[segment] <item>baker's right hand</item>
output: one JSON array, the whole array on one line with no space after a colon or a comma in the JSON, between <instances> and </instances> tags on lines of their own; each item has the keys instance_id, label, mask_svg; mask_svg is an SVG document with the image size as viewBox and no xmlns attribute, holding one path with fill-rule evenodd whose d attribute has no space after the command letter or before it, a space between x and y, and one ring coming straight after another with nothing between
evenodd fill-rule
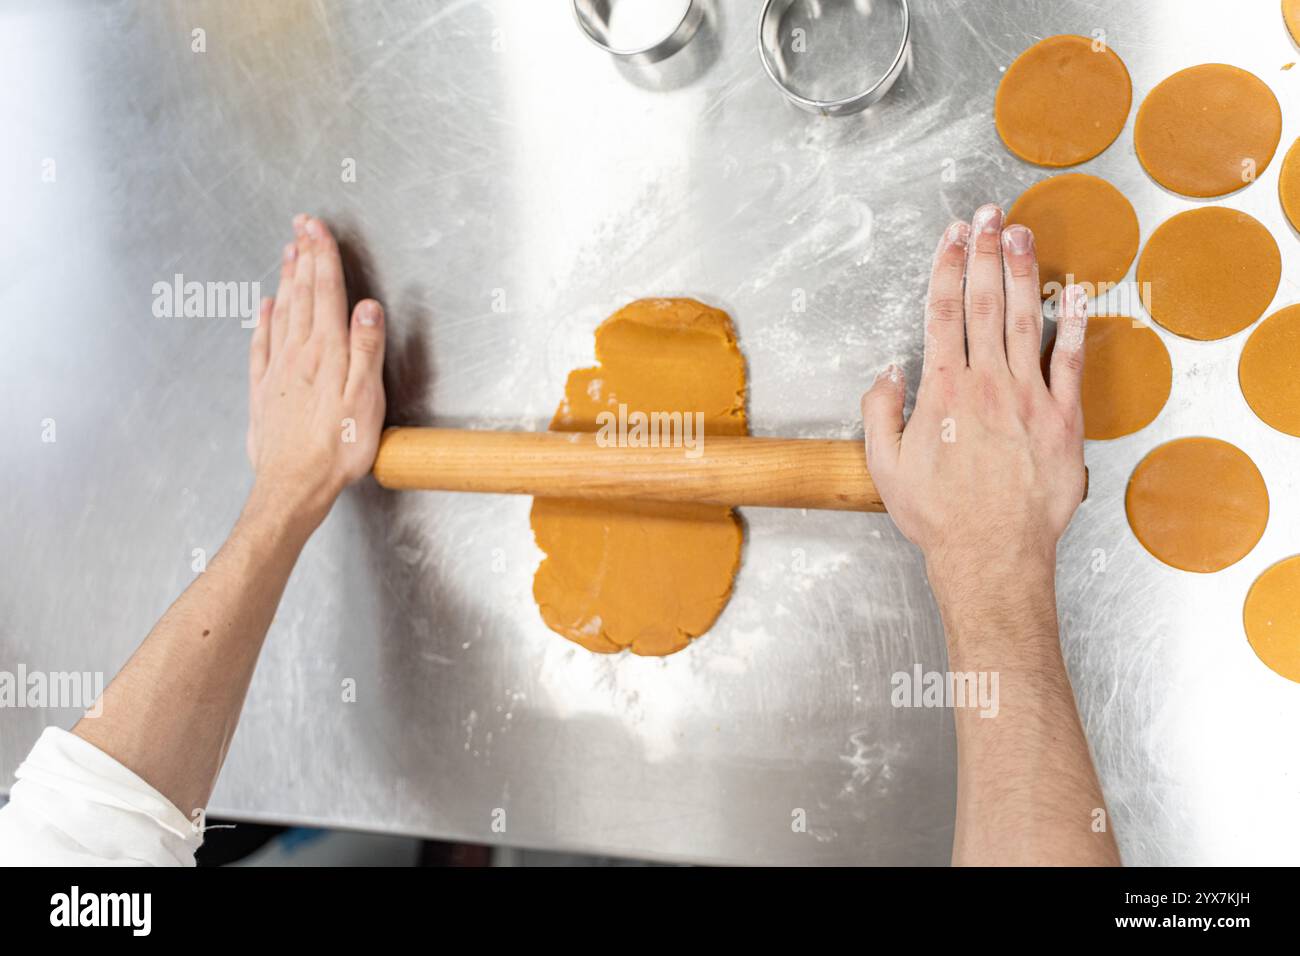
<instances>
[{"instance_id":1,"label":"baker's right hand","mask_svg":"<svg viewBox=\"0 0 1300 956\"><path fill-rule=\"evenodd\" d=\"M868 468L898 529L924 551L932 583L988 576L1002 568L1012 574L1054 572L1056 546L1084 493L1083 422L1080 393L1088 303L1083 289L1071 285L1062 292L1057 340L1047 385L1041 366L1042 307L1033 235L1019 224L1003 230L1003 213L994 205L979 208L971 224L953 223L944 234L934 260L925 318L924 365L913 414L903 423L905 382L900 368L890 365L862 398Z\"/></svg>"}]
</instances>

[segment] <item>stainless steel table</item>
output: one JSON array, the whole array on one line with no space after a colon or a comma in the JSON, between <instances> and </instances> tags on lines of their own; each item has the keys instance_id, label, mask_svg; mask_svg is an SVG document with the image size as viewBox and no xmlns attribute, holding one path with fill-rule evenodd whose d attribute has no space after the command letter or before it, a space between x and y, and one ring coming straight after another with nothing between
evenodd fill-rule
<instances>
[{"instance_id":1,"label":"stainless steel table","mask_svg":"<svg viewBox=\"0 0 1300 956\"><path fill-rule=\"evenodd\" d=\"M562 0L403 2L7 2L0 10L0 316L0 543L0 669L115 671L193 573L193 549L217 549L250 482L243 452L247 331L234 319L155 319L151 286L162 279L272 282L291 213L313 209L333 222L357 254L353 265L391 314L390 417L394 422L544 428L570 368L590 362L593 326L630 297L689 293L732 313L750 366L752 424L759 435L859 435L857 397L876 369L897 356L916 380L925 269L940 228L987 198L1007 202L1047 173L1011 158L995 136L990 108L1002 70L1033 40L1052 33L1103 31L1133 72L1136 101L1174 69L1211 60L1247 66L1275 88L1288 112L1283 149L1297 133L1292 46L1273 1L918 0L912 63L886 101L855 119L820 119L788 107L762 72L756 50L758 2L720 1L694 64L653 77L622 70L583 38ZM946 667L942 634L917 554L883 517L748 510L746 551L734 598L711 634L669 660L593 656L546 630L530 598L535 551L524 499L385 493L370 485L348 494L303 555L273 629L211 810L230 815L689 861L943 864L950 850L955 748L949 712L889 706L892 673ZM1121 441L1089 444L1092 490L1063 546L1059 575L1066 655L1128 863L1294 862L1300 854L1300 688L1265 669L1246 644L1240 618L1245 589L1265 566L1300 549L1300 442L1269 430L1248 411L1234 378L1244 334L1208 345L1161 334L1174 357L1174 396L1153 427ZM1150 558L1127 529L1121 496L1132 466L1160 441L1189 433L1227 437L1255 457L1270 487L1273 511L1265 538L1239 565L1207 577L1176 572ZM1131 120L1118 143L1081 169L1110 178L1135 202L1145 239L1166 216L1195 205L1152 184L1134 158ZM1285 278L1276 306L1295 301L1300 254L1275 196L1280 156L1255 185L1223 201L1265 221L1284 248ZM7 780L45 723L72 724L73 711L0 710L0 771Z\"/></svg>"}]
</instances>

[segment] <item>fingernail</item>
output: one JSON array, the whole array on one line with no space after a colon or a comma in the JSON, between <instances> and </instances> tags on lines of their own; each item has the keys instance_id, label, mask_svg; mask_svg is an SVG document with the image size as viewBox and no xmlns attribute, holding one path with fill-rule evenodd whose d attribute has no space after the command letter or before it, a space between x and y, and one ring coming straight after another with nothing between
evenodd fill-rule
<instances>
[{"instance_id":1,"label":"fingernail","mask_svg":"<svg viewBox=\"0 0 1300 956\"><path fill-rule=\"evenodd\" d=\"M1003 240L1008 251L1014 254L1026 254L1030 252L1032 247L1032 233L1027 227L1016 225L1004 231Z\"/></svg>"},{"instance_id":2,"label":"fingernail","mask_svg":"<svg viewBox=\"0 0 1300 956\"><path fill-rule=\"evenodd\" d=\"M1062 308L1058 316L1056 348L1068 351L1077 351L1083 347L1087 325L1087 293L1083 287L1072 285L1062 291Z\"/></svg>"},{"instance_id":3,"label":"fingernail","mask_svg":"<svg viewBox=\"0 0 1300 956\"><path fill-rule=\"evenodd\" d=\"M296 244L291 242L286 245L283 250L283 258L285 262L291 262L295 260L297 255L297 249Z\"/></svg>"},{"instance_id":4,"label":"fingernail","mask_svg":"<svg viewBox=\"0 0 1300 956\"><path fill-rule=\"evenodd\" d=\"M972 229L983 234L992 234L1001 232L1002 218L1002 210L992 203L979 208L974 215Z\"/></svg>"},{"instance_id":5,"label":"fingernail","mask_svg":"<svg viewBox=\"0 0 1300 956\"><path fill-rule=\"evenodd\" d=\"M373 301L368 301L363 303L359 311L358 320L362 326L372 327L378 324L380 318L381 312L379 305Z\"/></svg>"},{"instance_id":6,"label":"fingernail","mask_svg":"<svg viewBox=\"0 0 1300 956\"><path fill-rule=\"evenodd\" d=\"M959 247L965 247L967 243L969 226L964 222L954 222L948 228L945 235L946 240L953 245Z\"/></svg>"},{"instance_id":7,"label":"fingernail","mask_svg":"<svg viewBox=\"0 0 1300 956\"><path fill-rule=\"evenodd\" d=\"M314 239L318 239L322 237L323 231L320 221L314 218L309 218L306 222L305 227L307 234Z\"/></svg>"},{"instance_id":8,"label":"fingernail","mask_svg":"<svg viewBox=\"0 0 1300 956\"><path fill-rule=\"evenodd\" d=\"M293 217L292 223L295 234L301 235L305 226L308 216L304 213L299 213Z\"/></svg>"},{"instance_id":9,"label":"fingernail","mask_svg":"<svg viewBox=\"0 0 1300 956\"><path fill-rule=\"evenodd\" d=\"M1067 294L1072 312L1086 318L1088 296L1086 291L1082 286L1072 286L1067 290Z\"/></svg>"}]
</instances>

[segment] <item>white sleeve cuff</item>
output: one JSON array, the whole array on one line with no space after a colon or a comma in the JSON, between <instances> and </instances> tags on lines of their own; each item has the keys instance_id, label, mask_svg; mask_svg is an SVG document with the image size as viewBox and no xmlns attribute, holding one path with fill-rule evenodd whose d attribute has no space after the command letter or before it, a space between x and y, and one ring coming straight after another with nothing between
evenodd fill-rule
<instances>
[{"instance_id":1,"label":"white sleeve cuff","mask_svg":"<svg viewBox=\"0 0 1300 956\"><path fill-rule=\"evenodd\" d=\"M202 833L168 799L128 768L84 739L56 727L46 728L18 770L8 805L0 809L0 865L133 866L194 866L194 853L202 843Z\"/></svg>"}]
</instances>

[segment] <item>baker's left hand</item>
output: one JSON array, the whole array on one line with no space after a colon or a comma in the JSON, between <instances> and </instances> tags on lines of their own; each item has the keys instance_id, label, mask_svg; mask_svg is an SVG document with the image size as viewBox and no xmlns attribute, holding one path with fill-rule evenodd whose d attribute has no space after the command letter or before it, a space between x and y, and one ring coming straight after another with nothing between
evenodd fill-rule
<instances>
[{"instance_id":1,"label":"baker's left hand","mask_svg":"<svg viewBox=\"0 0 1300 956\"><path fill-rule=\"evenodd\" d=\"M301 214L293 220L295 239L283 249L280 285L274 300L264 299L250 349L250 419L246 447L256 475L252 499L287 510L286 516L314 528L324 517L343 488L366 474L372 467L384 421L385 403L382 375L385 336L383 308L374 299L359 301L348 320L346 287L338 247L328 228L318 219Z\"/></svg>"}]
</instances>

